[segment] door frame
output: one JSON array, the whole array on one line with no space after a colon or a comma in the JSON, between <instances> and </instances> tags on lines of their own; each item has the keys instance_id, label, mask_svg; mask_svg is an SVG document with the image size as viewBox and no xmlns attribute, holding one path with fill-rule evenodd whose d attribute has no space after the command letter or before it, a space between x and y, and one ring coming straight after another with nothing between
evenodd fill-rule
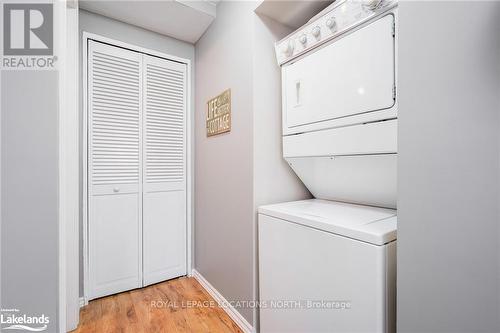
<instances>
[{"instance_id":1,"label":"door frame","mask_svg":"<svg viewBox=\"0 0 500 333\"><path fill-rule=\"evenodd\" d=\"M192 82L191 77L192 73L191 60L167 54L110 38L100 35L83 31L82 36L82 82L81 80L83 94L82 98L83 102L82 117L82 157L81 161L82 175L82 213L83 235L83 301L86 306L89 300L89 259L88 228L89 224L88 203L88 41L92 40L133 51L150 55L168 60L186 64L187 68L186 101L186 261L187 275L192 276L193 250L193 204L193 181L194 177L193 170L193 151L192 147L194 142L193 133L193 122L194 118L192 114Z\"/></svg>"}]
</instances>

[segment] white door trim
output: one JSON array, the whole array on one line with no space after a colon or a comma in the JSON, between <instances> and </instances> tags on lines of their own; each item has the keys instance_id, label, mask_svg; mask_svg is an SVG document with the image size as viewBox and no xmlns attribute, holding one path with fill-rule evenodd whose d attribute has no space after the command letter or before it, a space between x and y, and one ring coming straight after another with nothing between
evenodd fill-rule
<instances>
[{"instance_id":1,"label":"white door trim","mask_svg":"<svg viewBox=\"0 0 500 333\"><path fill-rule=\"evenodd\" d=\"M57 310L58 314L57 323L55 323L58 332L66 332L66 308L67 304L66 289L66 278L67 274L66 257L66 240L67 206L70 201L67 190L68 175L71 171L67 162L70 156L69 149L69 141L66 137L68 133L66 126L70 124L70 119L69 114L63 111L69 110L66 96L67 90L67 77L66 56L67 58L66 47L67 38L66 31L66 1L54 3L54 30L56 33L56 42L54 54L58 55L58 75L59 83L58 88L59 92L58 101L58 162L58 190L59 194L58 199L58 275L58 306Z\"/></svg>"},{"instance_id":2,"label":"white door trim","mask_svg":"<svg viewBox=\"0 0 500 333\"><path fill-rule=\"evenodd\" d=\"M58 260L59 272L58 277L59 283L57 332L66 332L75 328L78 323L78 287L79 283L78 272L79 263L78 254L79 192L78 176L79 172L78 135L79 131L78 78L78 5L69 0L54 2L54 17L55 31L57 35L56 50L59 81L58 116L59 116L58 127L59 142L58 146L58 163L59 167L58 178L59 182L58 187Z\"/></svg>"},{"instance_id":3,"label":"white door trim","mask_svg":"<svg viewBox=\"0 0 500 333\"><path fill-rule=\"evenodd\" d=\"M106 37L84 31L82 37L82 85L83 89L82 136L82 181L83 193L82 197L83 229L83 261L84 273L83 275L84 303L88 304L89 298L88 283L89 279L88 262L88 173L88 109L87 101L88 97L88 40L92 40L135 51L177 62L186 64L187 68L186 119L186 183L186 213L187 261L186 265L187 269L187 275L191 277L192 271L192 258L194 251L192 251L192 236L193 232L192 215L192 209L193 201L192 197L193 171L192 151L193 133L192 129L191 76L191 60L170 55L157 51L141 47Z\"/></svg>"},{"instance_id":4,"label":"white door trim","mask_svg":"<svg viewBox=\"0 0 500 333\"><path fill-rule=\"evenodd\" d=\"M65 289L66 305L65 332L73 330L77 328L79 321L79 229L79 152L79 70L78 66L79 56L79 36L78 15L79 11L78 4L74 1L66 0L66 36L65 83L66 107L64 111L64 115L60 115L60 121L64 121L60 139L65 141L64 145L67 154L66 159L66 184L60 195L61 205L66 205L66 241L65 248L66 276Z\"/></svg>"}]
</instances>

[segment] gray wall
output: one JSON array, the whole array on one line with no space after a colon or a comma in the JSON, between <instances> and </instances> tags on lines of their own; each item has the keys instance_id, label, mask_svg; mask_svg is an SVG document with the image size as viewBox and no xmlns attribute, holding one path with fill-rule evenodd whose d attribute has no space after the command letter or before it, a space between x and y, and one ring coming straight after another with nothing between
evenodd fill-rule
<instances>
[{"instance_id":1,"label":"gray wall","mask_svg":"<svg viewBox=\"0 0 500 333\"><path fill-rule=\"evenodd\" d=\"M195 151L196 156L195 171L195 267L227 300L253 300L253 159L252 68L251 56L252 48L251 29L252 25L251 14L252 2L219 2L217 10L217 17L208 30L196 44L196 72ZM207 138L205 121L206 113L206 101L231 87L232 103L232 129L230 133ZM251 309L241 308L240 313L252 324L253 316Z\"/></svg>"},{"instance_id":2,"label":"gray wall","mask_svg":"<svg viewBox=\"0 0 500 333\"><path fill-rule=\"evenodd\" d=\"M54 71L2 71L1 76L1 240L1 308L18 308L21 315L45 315L51 318L47 332L55 332L57 325L58 275L58 106L58 73Z\"/></svg>"},{"instance_id":3,"label":"gray wall","mask_svg":"<svg viewBox=\"0 0 500 333\"><path fill-rule=\"evenodd\" d=\"M500 332L499 297L499 238L500 84L500 2L470 2L400 2L399 61L398 97L399 101L398 229L398 332Z\"/></svg>"},{"instance_id":4,"label":"gray wall","mask_svg":"<svg viewBox=\"0 0 500 333\"><path fill-rule=\"evenodd\" d=\"M96 34L141 47L153 50L167 54L191 60L192 66L194 63L194 45L185 42L134 26L86 11L80 9L79 14L80 36L80 48L82 44L82 32L87 32ZM83 255L81 250L80 254L80 295L83 295ZM191 73L191 89L193 92L194 84L194 78L195 72L193 66ZM80 78L82 74L82 60L80 54ZM191 105L194 105L194 94L192 94ZM80 249L82 248L82 237L80 237ZM80 225L82 225L82 219L80 216ZM80 105L83 107L83 102L81 101ZM80 234L83 235L82 228ZM84 187L80 186L81 190ZM83 93L79 95L82 97ZM79 121L82 123L83 119Z\"/></svg>"},{"instance_id":5,"label":"gray wall","mask_svg":"<svg viewBox=\"0 0 500 333\"><path fill-rule=\"evenodd\" d=\"M275 60L274 42L288 33L289 29L267 18L257 16L254 12L257 2L220 2L217 8L217 17L208 30L196 44L196 130L195 238L195 267L227 300L256 300L258 295L257 274L257 250L256 233L257 209L259 205L307 198L309 194L282 158L281 139L281 93L280 70ZM205 125L206 101L228 88L232 90L232 132L207 139ZM255 309L239 308L240 312L250 324L257 325L257 314Z\"/></svg>"}]
</instances>

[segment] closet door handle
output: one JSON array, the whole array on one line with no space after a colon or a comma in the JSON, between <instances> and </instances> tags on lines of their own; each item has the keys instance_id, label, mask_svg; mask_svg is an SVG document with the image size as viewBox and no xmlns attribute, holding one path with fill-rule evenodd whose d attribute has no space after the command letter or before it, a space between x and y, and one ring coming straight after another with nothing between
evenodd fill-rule
<instances>
[{"instance_id":1,"label":"closet door handle","mask_svg":"<svg viewBox=\"0 0 500 333\"><path fill-rule=\"evenodd\" d=\"M113 190L114 193L117 193L121 190L117 187L114 187Z\"/></svg>"}]
</instances>

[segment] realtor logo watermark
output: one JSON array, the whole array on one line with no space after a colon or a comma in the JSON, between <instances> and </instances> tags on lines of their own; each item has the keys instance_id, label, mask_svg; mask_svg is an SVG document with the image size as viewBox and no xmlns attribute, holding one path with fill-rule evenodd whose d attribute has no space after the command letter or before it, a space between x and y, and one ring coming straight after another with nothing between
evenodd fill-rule
<instances>
[{"instance_id":1,"label":"realtor logo watermark","mask_svg":"<svg viewBox=\"0 0 500 333\"><path fill-rule=\"evenodd\" d=\"M54 63L57 59L54 55L54 24L53 3L3 3L3 48L2 69L50 69L54 67Z\"/></svg>"},{"instance_id":2,"label":"realtor logo watermark","mask_svg":"<svg viewBox=\"0 0 500 333\"><path fill-rule=\"evenodd\" d=\"M0 323L1 327L0 330L24 330L34 332L39 332L46 331L50 322L50 318L43 314L35 316L23 314L22 315L19 309L0 309Z\"/></svg>"}]
</instances>

